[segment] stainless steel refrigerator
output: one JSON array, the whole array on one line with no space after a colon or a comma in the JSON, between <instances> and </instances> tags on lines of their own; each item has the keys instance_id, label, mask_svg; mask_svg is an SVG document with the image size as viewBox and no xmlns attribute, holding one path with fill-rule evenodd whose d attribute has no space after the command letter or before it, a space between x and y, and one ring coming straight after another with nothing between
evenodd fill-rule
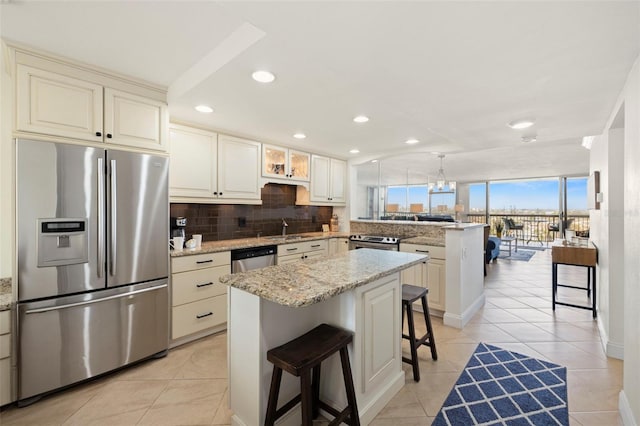
<instances>
[{"instance_id":1,"label":"stainless steel refrigerator","mask_svg":"<svg viewBox=\"0 0 640 426\"><path fill-rule=\"evenodd\" d=\"M18 284L18 401L24 406L40 394L84 380L165 351L168 346L168 159L160 156L77 145L27 140L16 140L17 162L16 201Z\"/></svg>"}]
</instances>

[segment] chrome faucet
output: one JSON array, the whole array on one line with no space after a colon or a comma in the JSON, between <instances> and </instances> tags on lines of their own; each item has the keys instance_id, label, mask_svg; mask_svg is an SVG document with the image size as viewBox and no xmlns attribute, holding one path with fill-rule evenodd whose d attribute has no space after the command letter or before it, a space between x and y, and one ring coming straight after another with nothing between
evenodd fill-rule
<instances>
[{"instance_id":1,"label":"chrome faucet","mask_svg":"<svg viewBox=\"0 0 640 426\"><path fill-rule=\"evenodd\" d=\"M286 235L286 229L288 226L288 225L284 218L282 220L282 236L285 237Z\"/></svg>"}]
</instances>

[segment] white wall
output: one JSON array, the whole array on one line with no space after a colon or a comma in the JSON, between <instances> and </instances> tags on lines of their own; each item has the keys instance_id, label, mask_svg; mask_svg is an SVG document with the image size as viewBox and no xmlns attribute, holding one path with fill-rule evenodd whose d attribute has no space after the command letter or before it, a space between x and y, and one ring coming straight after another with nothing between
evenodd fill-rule
<instances>
[{"instance_id":1,"label":"white wall","mask_svg":"<svg viewBox=\"0 0 640 426\"><path fill-rule=\"evenodd\" d=\"M623 389L620 394L620 412L625 425L637 425L640 421L640 311L640 217L640 157L640 58L637 58L603 134L594 141L591 154L591 170L601 170L601 190L605 193L601 210L591 212L591 226L594 231L593 238L599 249L600 326L607 344L607 350L615 352L615 343L622 339L624 360Z\"/></svg>"},{"instance_id":2,"label":"white wall","mask_svg":"<svg viewBox=\"0 0 640 426\"><path fill-rule=\"evenodd\" d=\"M623 390L621 396L621 413L626 424L638 424L640 420L640 288L640 214L640 161L640 57L635 63L627 81L623 94L625 110L624 139L624 150L625 154L624 163L624 222L625 234L631 237L624 240L624 322L625 326L624 339L624 367Z\"/></svg>"},{"instance_id":3,"label":"white wall","mask_svg":"<svg viewBox=\"0 0 640 426\"><path fill-rule=\"evenodd\" d=\"M600 190L604 197L599 210L590 210L590 237L598 248L598 273L597 282L598 320L602 342L608 356L623 359L624 329L624 281L623 277L624 265L624 223L623 219L624 183L623 168L618 166L624 162L624 129L613 129L606 132L595 140L591 149L590 164L590 172L600 171Z\"/></svg>"}]
</instances>

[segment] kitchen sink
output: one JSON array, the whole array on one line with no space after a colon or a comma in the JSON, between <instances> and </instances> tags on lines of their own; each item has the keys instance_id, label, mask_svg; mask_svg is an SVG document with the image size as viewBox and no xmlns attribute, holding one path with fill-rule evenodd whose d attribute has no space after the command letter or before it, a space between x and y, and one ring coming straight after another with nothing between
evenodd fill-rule
<instances>
[{"instance_id":1,"label":"kitchen sink","mask_svg":"<svg viewBox=\"0 0 640 426\"><path fill-rule=\"evenodd\" d=\"M303 238L302 236L290 235L288 236L281 236L265 237L268 239L272 241L277 241L281 242L288 241L292 241L299 240Z\"/></svg>"}]
</instances>

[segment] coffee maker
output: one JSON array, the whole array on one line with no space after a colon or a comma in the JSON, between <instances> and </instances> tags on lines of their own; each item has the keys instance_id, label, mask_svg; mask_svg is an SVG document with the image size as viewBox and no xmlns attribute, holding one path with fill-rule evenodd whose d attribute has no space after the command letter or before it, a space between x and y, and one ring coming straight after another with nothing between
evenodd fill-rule
<instances>
[{"instance_id":1,"label":"coffee maker","mask_svg":"<svg viewBox=\"0 0 640 426\"><path fill-rule=\"evenodd\" d=\"M186 238L185 230L187 222L187 218L183 217L170 217L170 238L179 237Z\"/></svg>"}]
</instances>

